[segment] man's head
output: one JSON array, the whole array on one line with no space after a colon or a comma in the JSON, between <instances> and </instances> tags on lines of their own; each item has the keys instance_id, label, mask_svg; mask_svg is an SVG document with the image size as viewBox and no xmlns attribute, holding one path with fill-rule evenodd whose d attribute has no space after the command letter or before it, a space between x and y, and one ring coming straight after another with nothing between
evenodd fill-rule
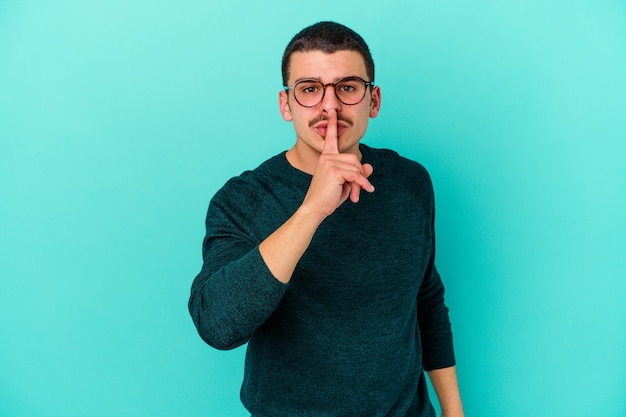
<instances>
[{"instance_id":1,"label":"man's head","mask_svg":"<svg viewBox=\"0 0 626 417\"><path fill-rule=\"evenodd\" d=\"M338 120L337 129L339 151L360 155L359 142L365 133L368 125L368 119L376 117L379 111L381 100L380 87L373 85L374 67L368 47L360 36L345 26L331 22L322 22L306 28L296 35L286 48L283 58L283 76L286 89L279 93L279 104L282 118L293 123L297 138L296 144L288 156L297 157L303 165L314 166L324 146L327 122L330 113L336 114Z\"/></svg>"},{"instance_id":2,"label":"man's head","mask_svg":"<svg viewBox=\"0 0 626 417\"><path fill-rule=\"evenodd\" d=\"M304 29L294 36L286 48L282 60L282 73L283 85L286 86L289 80L290 71L291 57L294 52L300 52L319 51L329 54L343 50L358 52L362 57L364 61L367 74L369 81L373 82L375 73L373 60L367 45L361 36L346 26L333 22L320 22Z\"/></svg>"}]
</instances>

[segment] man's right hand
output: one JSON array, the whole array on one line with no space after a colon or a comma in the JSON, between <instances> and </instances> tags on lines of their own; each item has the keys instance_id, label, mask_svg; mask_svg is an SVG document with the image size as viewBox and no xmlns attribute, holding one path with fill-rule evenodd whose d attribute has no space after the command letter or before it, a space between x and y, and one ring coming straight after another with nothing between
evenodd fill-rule
<instances>
[{"instance_id":1,"label":"man's right hand","mask_svg":"<svg viewBox=\"0 0 626 417\"><path fill-rule=\"evenodd\" d=\"M351 202L358 203L361 189L371 193L375 190L367 178L372 174L374 168L369 164L361 164L357 156L351 153L340 153L338 148L337 117L336 111L332 110L329 114L324 146L303 204L321 216L322 220L334 212L336 208L345 202L349 196Z\"/></svg>"}]
</instances>

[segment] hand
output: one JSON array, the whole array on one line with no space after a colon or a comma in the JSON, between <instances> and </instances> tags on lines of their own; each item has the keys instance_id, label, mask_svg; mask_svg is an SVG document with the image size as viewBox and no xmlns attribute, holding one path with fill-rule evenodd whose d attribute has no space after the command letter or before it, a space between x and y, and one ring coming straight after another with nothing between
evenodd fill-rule
<instances>
[{"instance_id":1,"label":"hand","mask_svg":"<svg viewBox=\"0 0 626 417\"><path fill-rule=\"evenodd\" d=\"M358 203L361 189L371 193L374 189L373 185L367 179L373 171L371 164L361 164L357 156L349 153L340 153L338 148L337 117L336 111L330 110L323 149L321 154L303 205L310 205L324 218L331 214L350 197L352 202Z\"/></svg>"}]
</instances>

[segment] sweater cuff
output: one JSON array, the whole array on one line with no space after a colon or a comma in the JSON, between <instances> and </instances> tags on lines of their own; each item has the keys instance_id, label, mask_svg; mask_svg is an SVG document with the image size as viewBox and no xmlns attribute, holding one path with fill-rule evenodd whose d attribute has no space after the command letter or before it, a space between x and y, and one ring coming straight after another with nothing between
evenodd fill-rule
<instances>
[{"instance_id":1,"label":"sweater cuff","mask_svg":"<svg viewBox=\"0 0 626 417\"><path fill-rule=\"evenodd\" d=\"M428 371L450 367L456 365L455 357L451 332L450 332L442 336L430 338L427 337L422 339L422 365L424 370Z\"/></svg>"}]
</instances>

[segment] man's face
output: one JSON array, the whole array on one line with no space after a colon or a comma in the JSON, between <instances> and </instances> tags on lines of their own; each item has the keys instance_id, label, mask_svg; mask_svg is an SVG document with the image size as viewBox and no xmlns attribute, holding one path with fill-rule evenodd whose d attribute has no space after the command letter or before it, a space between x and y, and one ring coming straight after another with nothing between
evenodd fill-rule
<instances>
[{"instance_id":1,"label":"man's face","mask_svg":"<svg viewBox=\"0 0 626 417\"><path fill-rule=\"evenodd\" d=\"M368 87L364 98L360 103L353 105L343 104L336 96L333 88L329 86L326 90L322 101L314 107L307 108L300 105L293 97L293 91L281 91L279 98L281 114L286 121L293 121L297 137L295 148L303 162L316 162L319 155L322 151L326 132L326 119L329 109L336 109L338 120L338 146L340 152L359 154L358 143L365 133L369 118L377 116L381 102L380 89L376 87ZM341 79L348 77L359 77L366 81L370 81L367 76L364 61L360 53L353 51L339 51L329 54L319 51L295 52L291 57L288 85L292 86L298 81L304 79L315 79L320 81L324 84L334 83Z\"/></svg>"}]
</instances>

